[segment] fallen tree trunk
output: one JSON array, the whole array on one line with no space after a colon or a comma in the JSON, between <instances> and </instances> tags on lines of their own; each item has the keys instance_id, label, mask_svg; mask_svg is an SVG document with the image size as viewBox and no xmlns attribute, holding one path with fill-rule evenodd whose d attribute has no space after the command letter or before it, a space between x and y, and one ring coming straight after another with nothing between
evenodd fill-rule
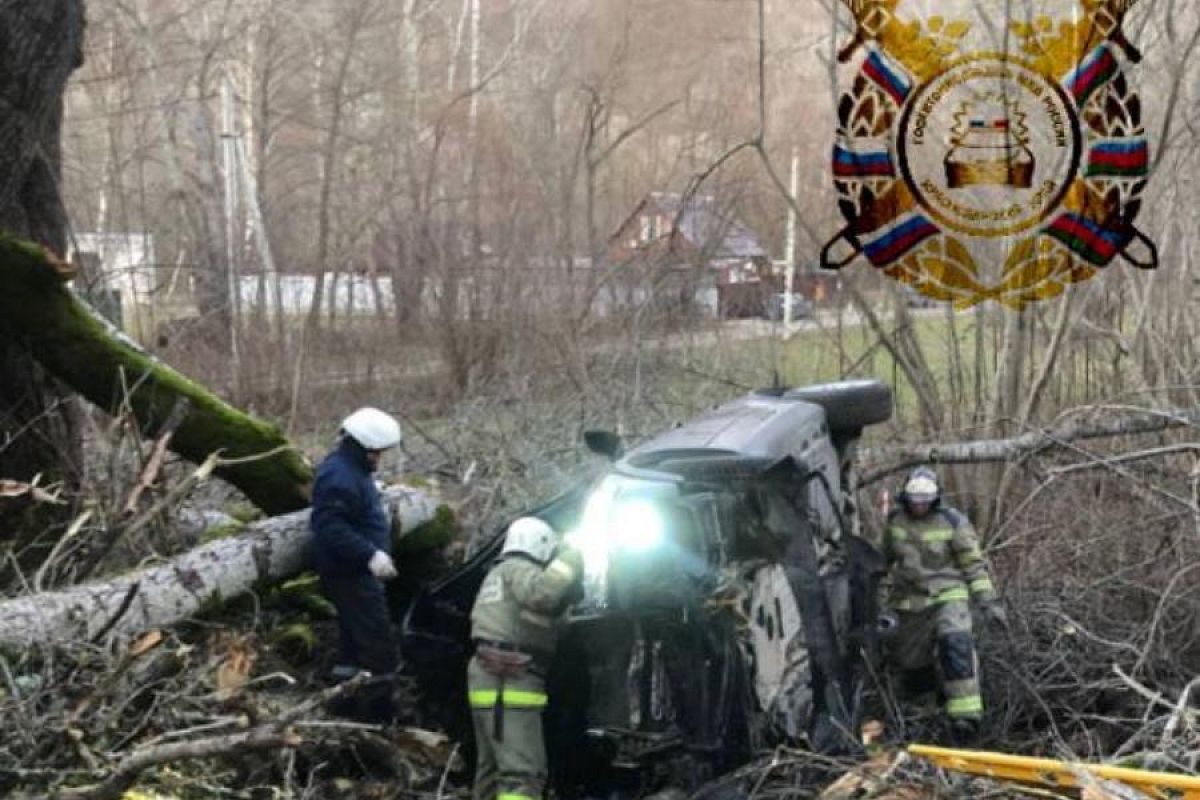
<instances>
[{"instance_id":1,"label":"fallen tree trunk","mask_svg":"<svg viewBox=\"0 0 1200 800\"><path fill-rule=\"evenodd\" d=\"M107 410L122 401L124 393L143 434L155 439L181 397L187 399L190 409L170 440L171 450L198 465L216 451L226 460L215 473L242 491L250 501L270 515L306 508L313 469L275 426L245 414L152 356L95 312L66 285L75 272L43 247L0 233L0 264L4 265L6 280L0 299L0 325L7 337L28 349L44 368L96 405Z\"/></svg>"},{"instance_id":2,"label":"fallen tree trunk","mask_svg":"<svg viewBox=\"0 0 1200 800\"><path fill-rule=\"evenodd\" d=\"M305 568L308 536L308 510L267 519L253 524L242 533L202 545L164 563L138 570L111 580L82 584L62 590L20 597L0 602L0 648L25 648L37 644L64 645L95 640L110 634L128 635L180 621L210 604L237 596L257 585L290 577ZM427 524L447 513L431 493L405 488L391 488L384 493L401 533L394 548L399 554L443 546L452 529L443 525L439 534L431 537Z\"/></svg>"},{"instance_id":3,"label":"fallen tree trunk","mask_svg":"<svg viewBox=\"0 0 1200 800\"><path fill-rule=\"evenodd\" d=\"M1016 460L1053 449L1066 447L1071 441L1161 432L1170 429L1200 425L1200 413L1168 410L1160 411L1127 407L1088 407L1075 411L1067 418L1045 429L1034 430L1013 438L969 441L954 443L871 447L860 450L860 486L867 485L909 468L923 464L993 463Z\"/></svg>"}]
</instances>

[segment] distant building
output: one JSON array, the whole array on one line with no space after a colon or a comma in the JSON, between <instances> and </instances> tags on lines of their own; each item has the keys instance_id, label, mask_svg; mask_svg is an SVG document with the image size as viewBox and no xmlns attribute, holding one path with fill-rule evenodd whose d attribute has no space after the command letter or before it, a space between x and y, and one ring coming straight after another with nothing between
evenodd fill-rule
<instances>
[{"instance_id":1,"label":"distant building","mask_svg":"<svg viewBox=\"0 0 1200 800\"><path fill-rule=\"evenodd\" d=\"M85 262L83 268L90 288L103 288L130 294L140 302L148 302L148 296L158 288L158 274L155 257L153 235L148 233L79 233L73 237L72 260Z\"/></svg>"},{"instance_id":2,"label":"distant building","mask_svg":"<svg viewBox=\"0 0 1200 800\"><path fill-rule=\"evenodd\" d=\"M80 274L75 283L77 290L103 314L116 324L132 332L140 331L144 323L144 310L153 304L160 287L160 274L156 260L153 234L146 233L118 232L100 233L77 233L70 242L69 259L80 266Z\"/></svg>"},{"instance_id":3,"label":"distant building","mask_svg":"<svg viewBox=\"0 0 1200 800\"><path fill-rule=\"evenodd\" d=\"M818 265L811 262L796 263L792 284L792 291L800 294L819 305L835 304L841 301L839 292L842 284L842 275L837 271L821 270ZM782 291L786 285L787 259L774 261L774 273L777 277L778 285Z\"/></svg>"},{"instance_id":4,"label":"distant building","mask_svg":"<svg viewBox=\"0 0 1200 800\"><path fill-rule=\"evenodd\" d=\"M703 305L709 305L722 316L755 316L761 312L763 296L776 289L771 262L757 235L736 216L730 208L709 195L654 192L641 201L610 240L608 256L612 263L653 268L661 274L680 273L676 280L667 282L685 291L684 281L689 281L698 298L712 297L715 303L702 298Z\"/></svg>"}]
</instances>

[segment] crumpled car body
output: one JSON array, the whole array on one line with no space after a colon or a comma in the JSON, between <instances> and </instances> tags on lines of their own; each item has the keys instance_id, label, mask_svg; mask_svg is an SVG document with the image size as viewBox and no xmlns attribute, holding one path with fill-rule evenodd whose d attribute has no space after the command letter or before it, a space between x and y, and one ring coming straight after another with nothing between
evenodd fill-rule
<instances>
[{"instance_id":1,"label":"crumpled car body","mask_svg":"<svg viewBox=\"0 0 1200 800\"><path fill-rule=\"evenodd\" d=\"M583 483L529 513L544 518L582 551L585 565L584 596L572 609L549 681L551 704L545 717L554 788L563 796L642 795L662 786L693 787L775 744L800 744L823 752L852 747L857 729L864 655L874 647L876 583L883 565L875 549L858 535L853 490L854 449L864 427L889 419L893 402L888 386L871 380L750 393L620 454L608 436L610 467L598 480ZM462 709L450 725L469 732L461 686L469 648L469 610L476 590L503 539L500 531L465 565L418 597L404 620L404 658L441 709Z\"/></svg>"}]
</instances>

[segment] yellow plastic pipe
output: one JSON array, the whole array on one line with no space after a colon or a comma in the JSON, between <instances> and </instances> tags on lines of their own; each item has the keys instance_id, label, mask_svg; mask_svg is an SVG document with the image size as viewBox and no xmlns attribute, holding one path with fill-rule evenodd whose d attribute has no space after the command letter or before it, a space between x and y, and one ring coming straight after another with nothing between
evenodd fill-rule
<instances>
[{"instance_id":1,"label":"yellow plastic pipe","mask_svg":"<svg viewBox=\"0 0 1200 800\"><path fill-rule=\"evenodd\" d=\"M962 750L915 744L907 748L910 754L927 759L945 769L987 777L1055 787L1082 787L1079 772L1086 772L1097 778L1119 782L1160 800L1200 800L1200 777L1105 765L1097 765L982 751Z\"/></svg>"}]
</instances>

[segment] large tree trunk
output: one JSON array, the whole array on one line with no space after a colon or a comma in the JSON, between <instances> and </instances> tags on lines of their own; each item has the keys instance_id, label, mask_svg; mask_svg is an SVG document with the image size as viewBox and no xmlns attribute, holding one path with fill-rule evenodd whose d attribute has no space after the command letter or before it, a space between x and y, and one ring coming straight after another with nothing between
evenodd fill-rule
<instances>
[{"instance_id":1,"label":"large tree trunk","mask_svg":"<svg viewBox=\"0 0 1200 800\"><path fill-rule=\"evenodd\" d=\"M61 252L64 246L65 216L59 195L60 171L60 137L64 90L69 74L82 63L84 17L82 0L0 0L0 228L39 241ZM64 390L40 369L18 337L0 327L0 477L27 480L40 473L49 478L77 482L81 468L74 410ZM14 530L19 522L0 515L0 530ZM0 263L0 273L7 283L7 265Z\"/></svg>"},{"instance_id":2,"label":"large tree trunk","mask_svg":"<svg viewBox=\"0 0 1200 800\"><path fill-rule=\"evenodd\" d=\"M218 450L225 459L215 473L237 487L256 505L271 515L306 507L312 468L292 447L276 426L246 415L142 350L81 301L64 283L72 272L41 247L0 234L0 270L5 276L4 290L0 294L0 325L48 370L98 406L109 409L128 387L128 401L144 434L153 435L166 420L180 397L190 400L190 410L170 441L171 450L198 464Z\"/></svg>"},{"instance_id":3,"label":"large tree trunk","mask_svg":"<svg viewBox=\"0 0 1200 800\"><path fill-rule=\"evenodd\" d=\"M0 648L26 648L35 644L62 645L85 642L112 634L127 635L170 624L190 616L208 604L232 598L259 584L274 582L294 575L306 566L309 512L304 511L261 520L239 535L199 546L168 562L125 574L116 579L77 585L67 589L26 596L0 602ZM394 488L384 494L402 532L394 547L401 566L407 554L426 551L446 544L453 527L443 526L420 530L420 526L434 520L439 506L433 495L417 490Z\"/></svg>"}]
</instances>

